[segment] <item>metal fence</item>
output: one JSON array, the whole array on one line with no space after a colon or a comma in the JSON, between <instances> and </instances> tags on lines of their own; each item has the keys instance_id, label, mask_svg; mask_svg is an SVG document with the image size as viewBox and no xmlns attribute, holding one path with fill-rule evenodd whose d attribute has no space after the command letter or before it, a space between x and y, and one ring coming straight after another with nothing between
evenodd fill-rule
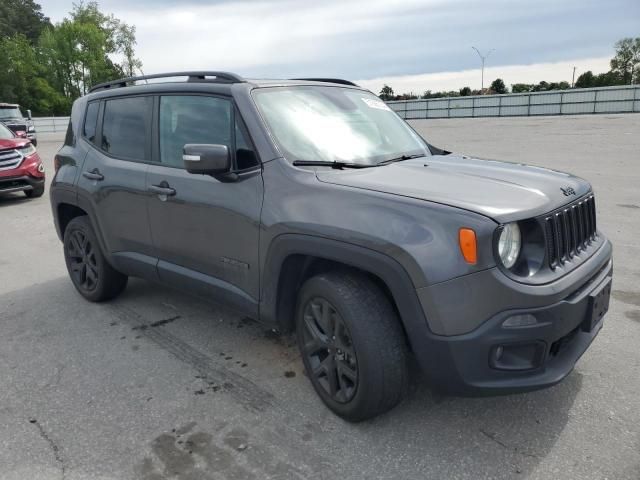
<instances>
[{"instance_id":1,"label":"metal fence","mask_svg":"<svg viewBox=\"0 0 640 480\"><path fill-rule=\"evenodd\" d=\"M67 128L69 121L69 117L34 117L33 119L35 128L37 133L46 133L65 132Z\"/></svg>"},{"instance_id":2,"label":"metal fence","mask_svg":"<svg viewBox=\"0 0 640 480\"><path fill-rule=\"evenodd\" d=\"M554 91L510 94L408 100L387 102L392 109L405 119L514 116L559 115L640 112L640 85Z\"/></svg>"}]
</instances>

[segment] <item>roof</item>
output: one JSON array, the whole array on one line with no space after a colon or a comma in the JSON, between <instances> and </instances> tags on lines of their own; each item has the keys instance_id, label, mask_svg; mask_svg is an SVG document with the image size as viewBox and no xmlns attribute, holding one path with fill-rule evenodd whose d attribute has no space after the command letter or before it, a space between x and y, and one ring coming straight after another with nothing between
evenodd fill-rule
<instances>
[{"instance_id":1,"label":"roof","mask_svg":"<svg viewBox=\"0 0 640 480\"><path fill-rule=\"evenodd\" d=\"M0 108L15 108L20 106L17 104L4 103L0 102Z\"/></svg>"}]
</instances>

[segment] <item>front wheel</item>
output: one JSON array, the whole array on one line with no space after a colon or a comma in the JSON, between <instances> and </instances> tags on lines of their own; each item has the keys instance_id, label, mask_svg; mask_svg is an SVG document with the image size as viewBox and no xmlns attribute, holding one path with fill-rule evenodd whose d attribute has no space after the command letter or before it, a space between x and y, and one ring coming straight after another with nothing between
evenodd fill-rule
<instances>
[{"instance_id":1,"label":"front wheel","mask_svg":"<svg viewBox=\"0 0 640 480\"><path fill-rule=\"evenodd\" d=\"M398 317L385 293L370 279L364 275L348 272L330 272L313 277L305 283L299 294L296 323L297 337L305 368L315 390L326 405L335 413L346 420L356 422L371 418L390 410L401 401L405 393L408 378L406 341Z\"/></svg>"},{"instance_id":2,"label":"front wheel","mask_svg":"<svg viewBox=\"0 0 640 480\"><path fill-rule=\"evenodd\" d=\"M128 277L114 269L107 261L102 252L90 222L87 216L80 216L71 220L64 231L64 256L69 275L75 287L82 296L88 300L95 302L105 301L115 297L123 291L127 284Z\"/></svg>"}]
</instances>

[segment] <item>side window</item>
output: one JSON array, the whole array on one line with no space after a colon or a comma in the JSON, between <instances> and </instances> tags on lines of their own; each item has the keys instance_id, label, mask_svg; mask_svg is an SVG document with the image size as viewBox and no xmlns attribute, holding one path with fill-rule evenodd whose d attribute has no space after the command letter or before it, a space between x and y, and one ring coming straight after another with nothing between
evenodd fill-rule
<instances>
[{"instance_id":1,"label":"side window","mask_svg":"<svg viewBox=\"0 0 640 480\"><path fill-rule=\"evenodd\" d=\"M109 100L105 101L101 146L103 150L115 156L127 159L145 161L149 159L148 144L148 139L152 107L152 97L129 97Z\"/></svg>"},{"instance_id":2,"label":"side window","mask_svg":"<svg viewBox=\"0 0 640 480\"><path fill-rule=\"evenodd\" d=\"M227 145L231 152L231 102L221 98L202 96L176 96L162 96L160 100L159 125L160 160L162 164L169 166L183 168L182 156L184 144L216 144Z\"/></svg>"},{"instance_id":3,"label":"side window","mask_svg":"<svg viewBox=\"0 0 640 480\"><path fill-rule=\"evenodd\" d=\"M86 112L83 130L83 134L87 140L95 144L96 137L95 139L97 128L97 120L99 108L99 102L92 102L88 104Z\"/></svg>"},{"instance_id":4,"label":"side window","mask_svg":"<svg viewBox=\"0 0 640 480\"><path fill-rule=\"evenodd\" d=\"M247 139L244 126L240 122L237 113L236 116L235 130L236 152L236 162L238 171L254 167L258 165L258 160L254 150L250 143Z\"/></svg>"}]
</instances>

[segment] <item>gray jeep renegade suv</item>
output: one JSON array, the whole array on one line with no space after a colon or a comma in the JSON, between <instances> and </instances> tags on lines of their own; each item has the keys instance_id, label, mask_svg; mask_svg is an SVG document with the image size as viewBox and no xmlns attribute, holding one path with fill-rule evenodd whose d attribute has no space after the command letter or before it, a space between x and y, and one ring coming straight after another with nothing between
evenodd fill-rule
<instances>
[{"instance_id":1,"label":"gray jeep renegade suv","mask_svg":"<svg viewBox=\"0 0 640 480\"><path fill-rule=\"evenodd\" d=\"M600 330L608 306L612 273L612 246L596 226L595 198L589 183L575 176L541 168L458 156L429 145L375 95L349 82L335 79L247 80L226 72L183 72L124 79L100 85L74 103L66 140L55 159L56 174L50 191L54 218L71 280L80 294L90 301L110 300L124 290L128 276L141 277L224 303L278 331L295 331L308 377L323 402L338 415L356 422L388 411L400 401L406 390L409 356L416 358L431 385L455 394L470 395L521 392L549 386L563 380Z\"/></svg>"}]
</instances>

